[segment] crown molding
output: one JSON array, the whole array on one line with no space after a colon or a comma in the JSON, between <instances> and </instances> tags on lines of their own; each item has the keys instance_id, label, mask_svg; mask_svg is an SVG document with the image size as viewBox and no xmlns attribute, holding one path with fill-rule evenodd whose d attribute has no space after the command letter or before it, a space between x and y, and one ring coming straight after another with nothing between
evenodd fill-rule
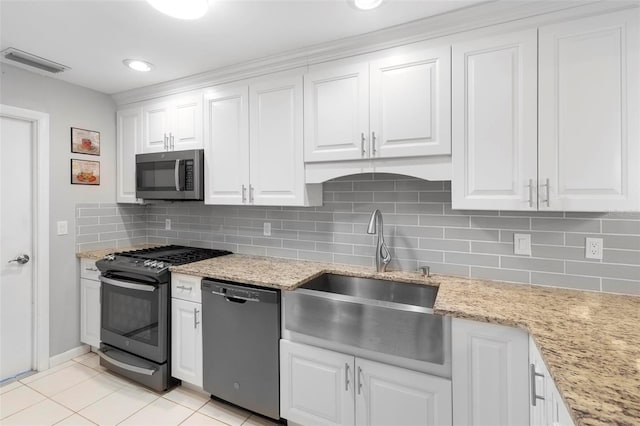
<instances>
[{"instance_id":1,"label":"crown molding","mask_svg":"<svg viewBox=\"0 0 640 426\"><path fill-rule=\"evenodd\" d=\"M638 6L638 1L587 1L583 0L571 1L520 1L494 0L403 24L326 43L319 44L245 62L165 82L113 94L113 98L118 105L123 105L205 88L210 86L229 83L258 76L373 52L431 39L438 38L497 25L518 23L523 25L555 20L566 19Z\"/></svg>"}]
</instances>

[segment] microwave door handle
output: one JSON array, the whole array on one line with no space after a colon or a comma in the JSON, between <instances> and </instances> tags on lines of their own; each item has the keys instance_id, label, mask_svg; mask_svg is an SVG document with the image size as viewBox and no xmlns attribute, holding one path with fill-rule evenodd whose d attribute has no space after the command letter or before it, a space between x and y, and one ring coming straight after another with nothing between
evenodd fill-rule
<instances>
[{"instance_id":1,"label":"microwave door handle","mask_svg":"<svg viewBox=\"0 0 640 426\"><path fill-rule=\"evenodd\" d=\"M180 192L181 191L180 182L180 164L181 160L176 158L175 163L175 168L174 172L175 182L175 187L176 191Z\"/></svg>"}]
</instances>

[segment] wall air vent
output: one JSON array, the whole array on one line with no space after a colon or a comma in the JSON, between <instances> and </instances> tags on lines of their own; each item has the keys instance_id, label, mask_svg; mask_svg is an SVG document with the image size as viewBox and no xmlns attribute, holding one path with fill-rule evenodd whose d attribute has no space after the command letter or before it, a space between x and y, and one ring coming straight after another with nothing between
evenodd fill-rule
<instances>
[{"instance_id":1,"label":"wall air vent","mask_svg":"<svg viewBox=\"0 0 640 426\"><path fill-rule=\"evenodd\" d=\"M10 64L9 60L15 62L42 70L51 73L59 73L70 69L69 67L23 51L10 47L0 52L2 56L2 61Z\"/></svg>"}]
</instances>

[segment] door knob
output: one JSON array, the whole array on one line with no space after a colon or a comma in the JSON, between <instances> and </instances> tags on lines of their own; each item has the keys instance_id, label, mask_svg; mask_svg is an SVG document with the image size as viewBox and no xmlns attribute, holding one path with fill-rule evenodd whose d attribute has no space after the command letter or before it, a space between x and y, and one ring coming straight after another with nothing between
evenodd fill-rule
<instances>
[{"instance_id":1,"label":"door knob","mask_svg":"<svg viewBox=\"0 0 640 426\"><path fill-rule=\"evenodd\" d=\"M28 261L29 263L30 257L27 255L25 254L17 256L14 260L9 260L8 263L17 262L15 263L22 264L26 264Z\"/></svg>"}]
</instances>

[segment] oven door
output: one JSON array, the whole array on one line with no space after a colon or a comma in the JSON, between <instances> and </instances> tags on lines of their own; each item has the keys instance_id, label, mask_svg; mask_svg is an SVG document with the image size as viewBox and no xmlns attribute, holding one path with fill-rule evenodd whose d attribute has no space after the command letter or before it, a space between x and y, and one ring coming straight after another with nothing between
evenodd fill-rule
<instances>
[{"instance_id":1,"label":"oven door","mask_svg":"<svg viewBox=\"0 0 640 426\"><path fill-rule=\"evenodd\" d=\"M101 287L101 341L107 344L143 358L159 363L167 362L168 330L168 283L151 283L149 277L129 275L125 277L112 272L100 275Z\"/></svg>"}]
</instances>

